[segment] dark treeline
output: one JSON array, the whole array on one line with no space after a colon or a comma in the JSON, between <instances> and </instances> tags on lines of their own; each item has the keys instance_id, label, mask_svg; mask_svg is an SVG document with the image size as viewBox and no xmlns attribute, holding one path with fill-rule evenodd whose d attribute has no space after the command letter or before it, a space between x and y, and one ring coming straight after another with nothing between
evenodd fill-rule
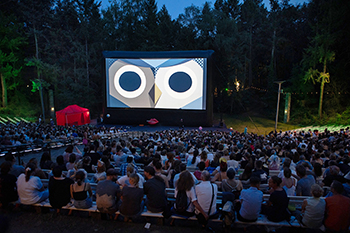
<instances>
[{"instance_id":1,"label":"dark treeline","mask_svg":"<svg viewBox=\"0 0 350 233\"><path fill-rule=\"evenodd\" d=\"M284 93L288 92L292 93L292 115L295 119L317 113L321 101L321 114L331 115L345 110L349 105L349 96L350 46L348 42L350 19L350 1L338 0L312 0L307 4L295 6L286 1L270 0L270 11L259 0L216 0L214 4L205 3L202 7L190 6L176 19L172 19L165 6L157 6L155 0L128 0L112 1L110 7L101 10L101 2L94 0L5 0L0 3L0 69L2 89L2 113L21 112L27 114L39 114L41 97L47 115L53 105L57 111L71 104L78 104L91 109L93 114L98 114L102 111L104 96L104 60L102 54L103 50L141 51L214 50L213 81L214 110L218 112L239 113L254 109L266 114L273 114L276 106L277 86L274 81L287 80L283 85ZM324 86L324 95L319 96Z\"/></svg>"}]
</instances>

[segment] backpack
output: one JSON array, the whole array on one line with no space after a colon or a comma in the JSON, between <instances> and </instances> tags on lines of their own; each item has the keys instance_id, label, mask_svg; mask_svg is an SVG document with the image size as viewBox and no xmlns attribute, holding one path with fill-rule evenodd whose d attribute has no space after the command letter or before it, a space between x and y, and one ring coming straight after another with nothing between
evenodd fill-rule
<instances>
[{"instance_id":1,"label":"backpack","mask_svg":"<svg viewBox=\"0 0 350 233\"><path fill-rule=\"evenodd\" d=\"M185 190L180 190L182 191L178 191L177 194L176 198L175 207L177 213L182 213L186 212L187 208L189 207L190 203L187 202L187 195Z\"/></svg>"}]
</instances>

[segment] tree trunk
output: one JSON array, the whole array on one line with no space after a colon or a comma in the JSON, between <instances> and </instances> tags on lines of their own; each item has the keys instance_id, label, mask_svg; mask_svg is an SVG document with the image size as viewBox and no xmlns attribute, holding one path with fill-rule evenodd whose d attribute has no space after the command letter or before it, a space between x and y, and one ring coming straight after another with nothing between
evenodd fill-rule
<instances>
[{"instance_id":1,"label":"tree trunk","mask_svg":"<svg viewBox=\"0 0 350 233\"><path fill-rule=\"evenodd\" d=\"M249 80L248 78L249 83L249 87L253 86L252 85L252 27L250 27L250 36L249 40L250 38L249 53L249 60L250 58L249 65Z\"/></svg>"},{"instance_id":2,"label":"tree trunk","mask_svg":"<svg viewBox=\"0 0 350 233\"><path fill-rule=\"evenodd\" d=\"M89 89L89 66L88 47L87 39L85 39L85 43L86 55L86 70L87 74L86 72L87 78L87 86Z\"/></svg>"},{"instance_id":3,"label":"tree trunk","mask_svg":"<svg viewBox=\"0 0 350 233\"><path fill-rule=\"evenodd\" d=\"M5 77L4 78L3 74L0 74L1 76L2 92L2 105L5 109L7 106L7 89Z\"/></svg>"},{"instance_id":4,"label":"tree trunk","mask_svg":"<svg viewBox=\"0 0 350 233\"><path fill-rule=\"evenodd\" d=\"M35 45L36 51L36 58L39 59L39 56L38 43L36 31L35 25L33 26L34 34Z\"/></svg>"},{"instance_id":5,"label":"tree trunk","mask_svg":"<svg viewBox=\"0 0 350 233\"><path fill-rule=\"evenodd\" d=\"M323 72L324 74L321 80L320 94L319 105L319 118L322 118L322 110L323 98L324 88L325 80L325 76L324 76L326 73L326 60L325 58L324 64L324 68Z\"/></svg>"}]
</instances>

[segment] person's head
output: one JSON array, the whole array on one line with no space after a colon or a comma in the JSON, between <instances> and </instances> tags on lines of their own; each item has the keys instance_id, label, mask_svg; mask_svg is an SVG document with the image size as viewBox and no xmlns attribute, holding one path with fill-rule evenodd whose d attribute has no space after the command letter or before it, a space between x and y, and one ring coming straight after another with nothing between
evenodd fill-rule
<instances>
[{"instance_id":1,"label":"person's head","mask_svg":"<svg viewBox=\"0 0 350 233\"><path fill-rule=\"evenodd\" d=\"M258 187L260 185L261 181L260 177L256 176L251 176L250 179L250 185L253 187Z\"/></svg>"},{"instance_id":2,"label":"person's head","mask_svg":"<svg viewBox=\"0 0 350 233\"><path fill-rule=\"evenodd\" d=\"M344 190L344 188L341 182L340 182L336 180L334 180L331 185L331 191L335 194L342 194Z\"/></svg>"},{"instance_id":3,"label":"person's head","mask_svg":"<svg viewBox=\"0 0 350 233\"><path fill-rule=\"evenodd\" d=\"M161 171L162 165L160 162L161 161L157 161L153 164L155 168L155 169L159 171L160 169Z\"/></svg>"},{"instance_id":4,"label":"person's head","mask_svg":"<svg viewBox=\"0 0 350 233\"><path fill-rule=\"evenodd\" d=\"M300 165L297 165L296 169L297 175L301 178L305 177L306 173L306 169L303 165L299 164Z\"/></svg>"},{"instance_id":5,"label":"person's head","mask_svg":"<svg viewBox=\"0 0 350 233\"><path fill-rule=\"evenodd\" d=\"M38 162L36 158L32 158L27 162L30 163L31 163L35 165L37 169L38 165Z\"/></svg>"},{"instance_id":6,"label":"person's head","mask_svg":"<svg viewBox=\"0 0 350 233\"><path fill-rule=\"evenodd\" d=\"M72 152L69 156L69 163L74 163L76 160L76 155L73 153Z\"/></svg>"},{"instance_id":7,"label":"person's head","mask_svg":"<svg viewBox=\"0 0 350 233\"><path fill-rule=\"evenodd\" d=\"M193 157L191 163L191 164L195 164L197 156L199 155L199 151L196 149L194 149L193 153Z\"/></svg>"},{"instance_id":8,"label":"person's head","mask_svg":"<svg viewBox=\"0 0 350 233\"><path fill-rule=\"evenodd\" d=\"M251 173L253 168L251 164L249 163L247 163L244 169L244 173L247 174Z\"/></svg>"},{"instance_id":9,"label":"person's head","mask_svg":"<svg viewBox=\"0 0 350 233\"><path fill-rule=\"evenodd\" d=\"M153 177L154 175L155 177L155 170L154 168L150 166L146 166L145 168L144 166L144 174L146 179L149 179Z\"/></svg>"},{"instance_id":10,"label":"person's head","mask_svg":"<svg viewBox=\"0 0 350 233\"><path fill-rule=\"evenodd\" d=\"M97 172L100 173L107 171L106 170L106 168L105 163L100 160L98 160L97 168Z\"/></svg>"},{"instance_id":11,"label":"person's head","mask_svg":"<svg viewBox=\"0 0 350 233\"><path fill-rule=\"evenodd\" d=\"M235 171L233 168L229 168L227 171L227 173L226 173L228 178L231 180L233 180L235 177L236 172Z\"/></svg>"},{"instance_id":12,"label":"person's head","mask_svg":"<svg viewBox=\"0 0 350 233\"><path fill-rule=\"evenodd\" d=\"M39 162L51 161L51 157L49 152L45 152L42 154L41 161Z\"/></svg>"},{"instance_id":13,"label":"person's head","mask_svg":"<svg viewBox=\"0 0 350 233\"><path fill-rule=\"evenodd\" d=\"M321 185L315 184L314 183L311 187L311 192L312 196L316 197L317 198L321 197L323 194L323 189L319 186Z\"/></svg>"},{"instance_id":14,"label":"person's head","mask_svg":"<svg viewBox=\"0 0 350 233\"><path fill-rule=\"evenodd\" d=\"M289 167L284 167L283 173L286 178L290 178L292 173Z\"/></svg>"},{"instance_id":15,"label":"person's head","mask_svg":"<svg viewBox=\"0 0 350 233\"><path fill-rule=\"evenodd\" d=\"M90 165L91 161L91 157L89 156L85 156L84 155L83 160L84 165Z\"/></svg>"},{"instance_id":16,"label":"person's head","mask_svg":"<svg viewBox=\"0 0 350 233\"><path fill-rule=\"evenodd\" d=\"M26 182L28 182L30 178L30 177L35 170L36 169L36 165L32 163L28 163L26 166L25 170Z\"/></svg>"},{"instance_id":17,"label":"person's head","mask_svg":"<svg viewBox=\"0 0 350 233\"><path fill-rule=\"evenodd\" d=\"M3 175L7 175L10 171L12 167L12 162L10 161L6 161L2 163L1 166L1 174Z\"/></svg>"},{"instance_id":18,"label":"person's head","mask_svg":"<svg viewBox=\"0 0 350 233\"><path fill-rule=\"evenodd\" d=\"M203 150L204 151L202 151L200 156L202 161L206 161L207 159L207 152Z\"/></svg>"},{"instance_id":19,"label":"person's head","mask_svg":"<svg viewBox=\"0 0 350 233\"><path fill-rule=\"evenodd\" d=\"M222 172L226 172L227 170L227 163L223 161L220 163L220 171Z\"/></svg>"},{"instance_id":20,"label":"person's head","mask_svg":"<svg viewBox=\"0 0 350 233\"><path fill-rule=\"evenodd\" d=\"M129 155L127 158L127 163L132 163L134 158L132 155Z\"/></svg>"},{"instance_id":21,"label":"person's head","mask_svg":"<svg viewBox=\"0 0 350 233\"><path fill-rule=\"evenodd\" d=\"M5 161L9 161L14 164L16 161L15 157L14 156L11 152L10 152L6 154L5 157Z\"/></svg>"},{"instance_id":22,"label":"person's head","mask_svg":"<svg viewBox=\"0 0 350 233\"><path fill-rule=\"evenodd\" d=\"M117 174L118 174L116 170L113 168L109 168L111 169L108 169L106 173L107 179L108 180L116 181L117 179Z\"/></svg>"},{"instance_id":23,"label":"person's head","mask_svg":"<svg viewBox=\"0 0 350 233\"><path fill-rule=\"evenodd\" d=\"M136 173L132 173L131 175L130 173L129 179L129 183L134 186L137 187L139 187L139 177Z\"/></svg>"},{"instance_id":24,"label":"person's head","mask_svg":"<svg viewBox=\"0 0 350 233\"><path fill-rule=\"evenodd\" d=\"M179 165L179 171L181 172L185 170L186 170L186 164L182 163Z\"/></svg>"},{"instance_id":25,"label":"person's head","mask_svg":"<svg viewBox=\"0 0 350 233\"><path fill-rule=\"evenodd\" d=\"M75 175L75 179L78 185L80 186L84 180L85 179L85 175L84 171L77 171Z\"/></svg>"},{"instance_id":26,"label":"person's head","mask_svg":"<svg viewBox=\"0 0 350 233\"><path fill-rule=\"evenodd\" d=\"M338 175L340 170L339 167L335 166L337 165L331 165L333 166L329 166L329 170L331 175L335 176Z\"/></svg>"},{"instance_id":27,"label":"person's head","mask_svg":"<svg viewBox=\"0 0 350 233\"><path fill-rule=\"evenodd\" d=\"M58 166L57 166L53 168L52 172L54 177L59 178L57 177L61 177L62 173L62 169Z\"/></svg>"},{"instance_id":28,"label":"person's head","mask_svg":"<svg viewBox=\"0 0 350 233\"><path fill-rule=\"evenodd\" d=\"M179 178L179 180L177 182L177 189L180 191L189 191L194 185L194 181L192 176L190 172L186 170L182 172L181 171Z\"/></svg>"},{"instance_id":29,"label":"person's head","mask_svg":"<svg viewBox=\"0 0 350 233\"><path fill-rule=\"evenodd\" d=\"M65 152L70 154L71 153L73 152L73 146L72 145L68 145L65 151Z\"/></svg>"},{"instance_id":30,"label":"person's head","mask_svg":"<svg viewBox=\"0 0 350 233\"><path fill-rule=\"evenodd\" d=\"M209 181L210 179L210 173L208 171L204 170L201 175L202 180L205 181Z\"/></svg>"},{"instance_id":31,"label":"person's head","mask_svg":"<svg viewBox=\"0 0 350 233\"><path fill-rule=\"evenodd\" d=\"M283 163L283 167L288 167L289 168L291 164L291 159L289 158L285 158L284 162Z\"/></svg>"},{"instance_id":32,"label":"person's head","mask_svg":"<svg viewBox=\"0 0 350 233\"><path fill-rule=\"evenodd\" d=\"M198 163L198 167L200 171L203 171L205 168L205 162L201 161L202 162Z\"/></svg>"},{"instance_id":33,"label":"person's head","mask_svg":"<svg viewBox=\"0 0 350 233\"><path fill-rule=\"evenodd\" d=\"M263 163L261 160L256 160L255 163L255 168L258 169L262 169Z\"/></svg>"},{"instance_id":34,"label":"person's head","mask_svg":"<svg viewBox=\"0 0 350 233\"><path fill-rule=\"evenodd\" d=\"M135 171L133 164L128 164L127 167L126 172L127 170L127 176L129 177L131 173L132 175Z\"/></svg>"},{"instance_id":35,"label":"person's head","mask_svg":"<svg viewBox=\"0 0 350 233\"><path fill-rule=\"evenodd\" d=\"M57 164L62 165L64 164L64 159L63 155L58 155L60 156L57 156L56 160Z\"/></svg>"},{"instance_id":36,"label":"person's head","mask_svg":"<svg viewBox=\"0 0 350 233\"><path fill-rule=\"evenodd\" d=\"M277 176L272 176L269 180L268 185L269 183L269 187L275 189L279 187L282 182L281 178L280 178Z\"/></svg>"}]
</instances>

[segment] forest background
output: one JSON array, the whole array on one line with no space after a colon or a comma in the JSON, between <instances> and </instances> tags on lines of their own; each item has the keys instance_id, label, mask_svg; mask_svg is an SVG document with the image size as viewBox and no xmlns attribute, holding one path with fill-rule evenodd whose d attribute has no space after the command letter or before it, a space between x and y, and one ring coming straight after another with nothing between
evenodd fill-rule
<instances>
[{"instance_id":1,"label":"forest background","mask_svg":"<svg viewBox=\"0 0 350 233\"><path fill-rule=\"evenodd\" d=\"M102 9L100 0L5 0L0 3L0 53L1 103L0 114L38 117L44 108L46 117L53 116L53 112L73 103L90 109L93 118L99 116L102 112L105 93L104 60L101 51L171 51L194 50L214 50L213 65L213 83L214 113L236 114L253 113L272 119L276 113L278 86L275 81L286 80L282 85L281 106L289 92L291 97L291 122L302 125L319 124L350 124L350 84L349 80L350 62L350 1L338 0L312 0L308 3L295 6L286 1L270 0L269 10L262 4L262 0L216 0L213 5L206 3L201 7L188 6L178 18L172 20L165 6L158 7L154 0L113 0L108 8ZM284 108L280 106L279 119L283 119Z\"/></svg>"}]
</instances>

